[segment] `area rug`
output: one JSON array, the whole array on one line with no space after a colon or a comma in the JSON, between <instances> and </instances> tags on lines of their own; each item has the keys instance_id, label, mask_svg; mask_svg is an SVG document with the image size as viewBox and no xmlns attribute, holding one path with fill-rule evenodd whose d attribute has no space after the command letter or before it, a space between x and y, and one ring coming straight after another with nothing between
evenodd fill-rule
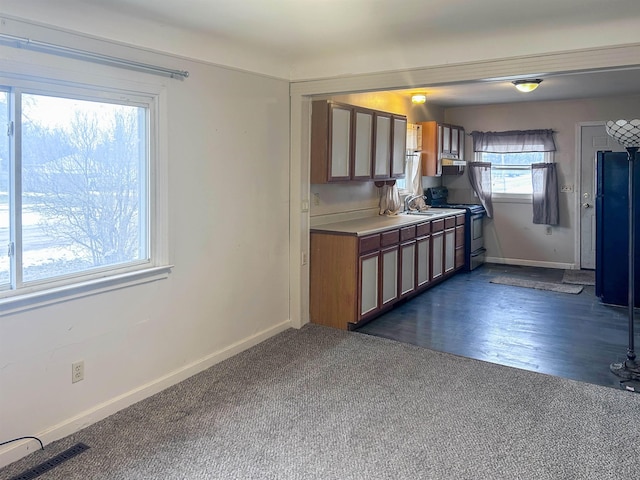
<instances>
[{"instance_id":1,"label":"area rug","mask_svg":"<svg viewBox=\"0 0 640 480\"><path fill-rule=\"evenodd\" d=\"M591 270L565 270L563 276L562 283L566 284L585 285L595 285L595 271Z\"/></svg>"},{"instance_id":2,"label":"area rug","mask_svg":"<svg viewBox=\"0 0 640 480\"><path fill-rule=\"evenodd\" d=\"M572 285L547 282L531 280L513 277L499 276L490 280L490 283L514 286L565 293L574 294L578 294L582 292L584 286L578 285Z\"/></svg>"}]
</instances>

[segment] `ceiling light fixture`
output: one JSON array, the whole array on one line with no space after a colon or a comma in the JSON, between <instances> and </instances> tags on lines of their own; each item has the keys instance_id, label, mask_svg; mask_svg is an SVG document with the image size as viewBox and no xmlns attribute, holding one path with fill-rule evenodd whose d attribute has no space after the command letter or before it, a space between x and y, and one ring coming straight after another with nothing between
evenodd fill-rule
<instances>
[{"instance_id":1,"label":"ceiling light fixture","mask_svg":"<svg viewBox=\"0 0 640 480\"><path fill-rule=\"evenodd\" d=\"M512 82L515 87L521 92L527 93L532 91L536 89L542 81L542 79L526 79L522 80L517 80Z\"/></svg>"},{"instance_id":2,"label":"ceiling light fixture","mask_svg":"<svg viewBox=\"0 0 640 480\"><path fill-rule=\"evenodd\" d=\"M411 99L412 103L417 104L424 104L426 101L426 94L424 93L417 93L412 95Z\"/></svg>"}]
</instances>

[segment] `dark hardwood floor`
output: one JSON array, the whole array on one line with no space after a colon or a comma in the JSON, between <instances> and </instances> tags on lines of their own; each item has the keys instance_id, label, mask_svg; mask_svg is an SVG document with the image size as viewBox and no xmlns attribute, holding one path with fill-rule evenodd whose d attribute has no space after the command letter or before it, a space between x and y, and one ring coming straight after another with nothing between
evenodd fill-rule
<instances>
[{"instance_id":1,"label":"dark hardwood floor","mask_svg":"<svg viewBox=\"0 0 640 480\"><path fill-rule=\"evenodd\" d=\"M542 281L561 282L564 270L491 264L486 264L472 272L462 272L404 303L398 305L389 312L361 327L357 331L413 344L434 350L570 379L618 388L620 379L609 371L609 364L625 360L628 340L628 315L626 307L616 307L603 304L595 295L593 286L585 286L581 294L569 294L489 283L492 277L501 275L516 276ZM636 313L635 327L638 332L640 327Z\"/></svg>"}]
</instances>

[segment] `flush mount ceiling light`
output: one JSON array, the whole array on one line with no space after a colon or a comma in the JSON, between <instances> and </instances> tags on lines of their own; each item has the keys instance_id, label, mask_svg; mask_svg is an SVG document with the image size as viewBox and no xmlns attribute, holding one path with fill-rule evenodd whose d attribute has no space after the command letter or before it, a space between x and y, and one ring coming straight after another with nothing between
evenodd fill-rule
<instances>
[{"instance_id":1,"label":"flush mount ceiling light","mask_svg":"<svg viewBox=\"0 0 640 480\"><path fill-rule=\"evenodd\" d=\"M542 79L525 79L523 80L517 80L512 82L515 87L521 92L526 92L524 93L530 92L536 89L542 81Z\"/></svg>"},{"instance_id":2,"label":"flush mount ceiling light","mask_svg":"<svg viewBox=\"0 0 640 480\"><path fill-rule=\"evenodd\" d=\"M424 104L426 101L426 94L424 93L417 93L412 95L411 99L412 103L417 104Z\"/></svg>"}]
</instances>

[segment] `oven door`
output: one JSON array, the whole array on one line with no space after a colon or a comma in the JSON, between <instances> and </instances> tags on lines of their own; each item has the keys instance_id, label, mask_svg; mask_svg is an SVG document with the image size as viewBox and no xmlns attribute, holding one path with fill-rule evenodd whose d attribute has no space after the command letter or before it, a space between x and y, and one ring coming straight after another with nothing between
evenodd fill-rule
<instances>
[{"instance_id":1,"label":"oven door","mask_svg":"<svg viewBox=\"0 0 640 480\"><path fill-rule=\"evenodd\" d=\"M469 259L468 258L469 266L469 270L473 270L481 265L485 262L485 253L483 233L483 223L484 213L478 213L476 214L471 214L469 224L470 234L469 238L470 242Z\"/></svg>"},{"instance_id":2,"label":"oven door","mask_svg":"<svg viewBox=\"0 0 640 480\"><path fill-rule=\"evenodd\" d=\"M478 214L470 214L470 251L473 252L480 249L484 247L483 230L483 224L484 213Z\"/></svg>"}]
</instances>

